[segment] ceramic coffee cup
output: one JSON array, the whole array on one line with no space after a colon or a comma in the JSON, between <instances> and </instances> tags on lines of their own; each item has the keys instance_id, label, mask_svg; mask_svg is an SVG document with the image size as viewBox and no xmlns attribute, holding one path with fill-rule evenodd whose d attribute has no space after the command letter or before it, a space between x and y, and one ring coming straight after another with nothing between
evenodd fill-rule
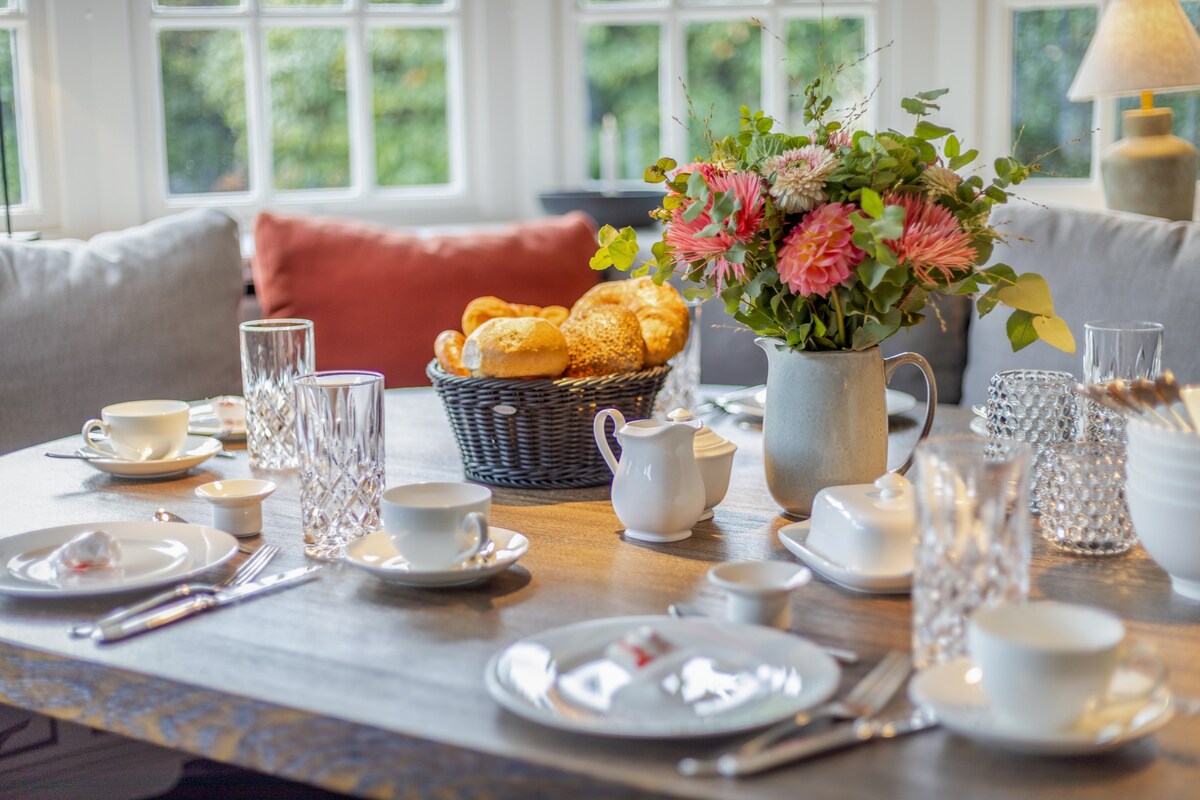
<instances>
[{"instance_id":1,"label":"ceramic coffee cup","mask_svg":"<svg viewBox=\"0 0 1200 800\"><path fill-rule=\"evenodd\" d=\"M173 457L181 451L186 441L189 422L189 407L186 402L174 400L137 400L107 406L101 410L101 418L88 420L82 428L82 435L87 444L102 452L109 451L126 460L137 461L157 460ZM97 431L105 436L103 440L96 437Z\"/></svg>"},{"instance_id":2,"label":"ceramic coffee cup","mask_svg":"<svg viewBox=\"0 0 1200 800\"><path fill-rule=\"evenodd\" d=\"M1057 602L1036 602L1001 605L981 610L972 615L968 630L968 652L981 673L981 688L998 716L1013 726L1032 731L1068 730L1086 715L1115 704L1145 700L1163 684L1166 667L1148 648L1126 644L1124 625L1117 616L1098 608ZM1136 674L1129 689L1113 687L1113 677L1119 668Z\"/></svg>"},{"instance_id":3,"label":"ceramic coffee cup","mask_svg":"<svg viewBox=\"0 0 1200 800\"><path fill-rule=\"evenodd\" d=\"M394 547L414 569L423 570L449 569L479 553L488 541L488 521L492 492L485 487L469 483L431 482L397 486L386 490L381 497L381 512L384 527Z\"/></svg>"}]
</instances>

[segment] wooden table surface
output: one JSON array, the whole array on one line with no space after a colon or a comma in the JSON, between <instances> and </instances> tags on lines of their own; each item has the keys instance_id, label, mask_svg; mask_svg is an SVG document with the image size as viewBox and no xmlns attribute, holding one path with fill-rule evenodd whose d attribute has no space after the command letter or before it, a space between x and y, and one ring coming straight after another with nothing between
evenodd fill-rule
<instances>
[{"instance_id":1,"label":"wooden table surface","mask_svg":"<svg viewBox=\"0 0 1200 800\"><path fill-rule=\"evenodd\" d=\"M0 598L0 701L207 757L365 797L604 798L659 796L710 798L879 797L1061 798L1195 796L1200 780L1200 718L1180 716L1157 735L1107 755L1073 760L1007 756L938 730L848 751L751 779L683 779L673 769L678 758L711 750L693 743L602 740L543 729L504 712L487 696L481 674L488 657L511 642L552 627L592 618L661 613L671 601L692 601L715 613L721 600L703 576L715 561L754 558L790 559L774 534L784 523L764 488L759 431L724 419L715 424L740 445L728 498L688 541L665 546L624 541L604 488L568 491L496 490L492 523L526 533L532 546L521 563L482 586L456 590L419 590L388 586L348 566L331 565L318 581L104 648L66 636L67 624L104 611L112 600L38 601ZM146 518L160 505L207 525L210 510L191 493L203 481L251 475L244 452L233 460L213 459L181 479L146 482L115 479L79 462L46 459L41 451L73 449L72 440L0 456L4 504L0 536L67 523ZM1105 606L1125 617L1134 636L1157 644L1171 671L1171 686L1180 695L1200 696L1200 606L1171 593L1167 576L1138 549L1123 558L1088 560L1051 553L1035 543L1033 595ZM865 664L845 670L843 686L856 679L888 649L909 647L911 607L907 597L862 597L817 580L794 596L794 629L814 639L859 650ZM431 390L398 390L387 395L387 483L461 478L461 466L442 410ZM281 488L265 505L265 539L284 548L271 570L302 565L297 479L287 473L269 475ZM939 412L939 430L964 430L970 412L948 408ZM897 449L915 436L916 423L901 419L891 437Z\"/></svg>"}]
</instances>

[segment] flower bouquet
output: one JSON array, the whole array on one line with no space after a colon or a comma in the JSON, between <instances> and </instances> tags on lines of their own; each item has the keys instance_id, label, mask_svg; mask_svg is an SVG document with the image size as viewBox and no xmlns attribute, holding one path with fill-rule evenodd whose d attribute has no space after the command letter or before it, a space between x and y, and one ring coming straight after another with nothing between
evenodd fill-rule
<instances>
[{"instance_id":1,"label":"flower bouquet","mask_svg":"<svg viewBox=\"0 0 1200 800\"><path fill-rule=\"evenodd\" d=\"M592 267L653 272L657 282L676 272L684 277L690 298L719 294L731 315L760 335L782 340L789 349L804 351L865 350L922 319L930 294L975 295L980 317L1002 304L1012 309L1006 329L1015 351L1039 339L1067 352L1075 351L1070 328L1056 315L1046 280L1033 272L1019 275L1007 264L986 265L1001 234L989 225L990 208L1009 199L1008 189L1038 169L1010 157L996 159L993 179L959 173L978 158L977 150L966 150L951 130L926 119L946 90L926 92L902 101L903 108L916 117L913 133L850 131L837 121L823 119L832 101L819 95L820 80L808 87L804 116L811 130L799 136L775 131L774 119L742 106L739 134L713 141L710 157L681 167L667 157L646 169L646 181L667 185L662 205L651 214L665 224L662 238L652 246L653 260L635 266L639 248L633 228L602 227Z\"/></svg>"}]
</instances>

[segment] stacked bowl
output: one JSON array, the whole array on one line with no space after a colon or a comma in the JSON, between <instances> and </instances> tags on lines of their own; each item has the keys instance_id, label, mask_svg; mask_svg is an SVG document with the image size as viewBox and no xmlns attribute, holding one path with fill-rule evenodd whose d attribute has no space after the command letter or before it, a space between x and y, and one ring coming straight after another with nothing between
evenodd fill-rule
<instances>
[{"instance_id":1,"label":"stacked bowl","mask_svg":"<svg viewBox=\"0 0 1200 800\"><path fill-rule=\"evenodd\" d=\"M1127 426L1126 497L1134 527L1144 548L1153 560L1169 574L1175 593L1200 601L1200 434L1175 430L1131 417Z\"/></svg>"}]
</instances>

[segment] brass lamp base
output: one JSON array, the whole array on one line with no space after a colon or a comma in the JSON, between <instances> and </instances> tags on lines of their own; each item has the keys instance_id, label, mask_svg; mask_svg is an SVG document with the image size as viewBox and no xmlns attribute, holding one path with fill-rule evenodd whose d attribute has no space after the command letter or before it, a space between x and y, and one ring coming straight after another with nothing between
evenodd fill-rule
<instances>
[{"instance_id":1,"label":"brass lamp base","mask_svg":"<svg viewBox=\"0 0 1200 800\"><path fill-rule=\"evenodd\" d=\"M1124 110L1122 117L1123 137L1107 149L1101 160L1101 170L1107 206L1111 209L1132 212L1174 220L1193 220L1197 171L1200 161L1196 147L1171 133L1174 112L1168 108Z\"/></svg>"}]
</instances>

